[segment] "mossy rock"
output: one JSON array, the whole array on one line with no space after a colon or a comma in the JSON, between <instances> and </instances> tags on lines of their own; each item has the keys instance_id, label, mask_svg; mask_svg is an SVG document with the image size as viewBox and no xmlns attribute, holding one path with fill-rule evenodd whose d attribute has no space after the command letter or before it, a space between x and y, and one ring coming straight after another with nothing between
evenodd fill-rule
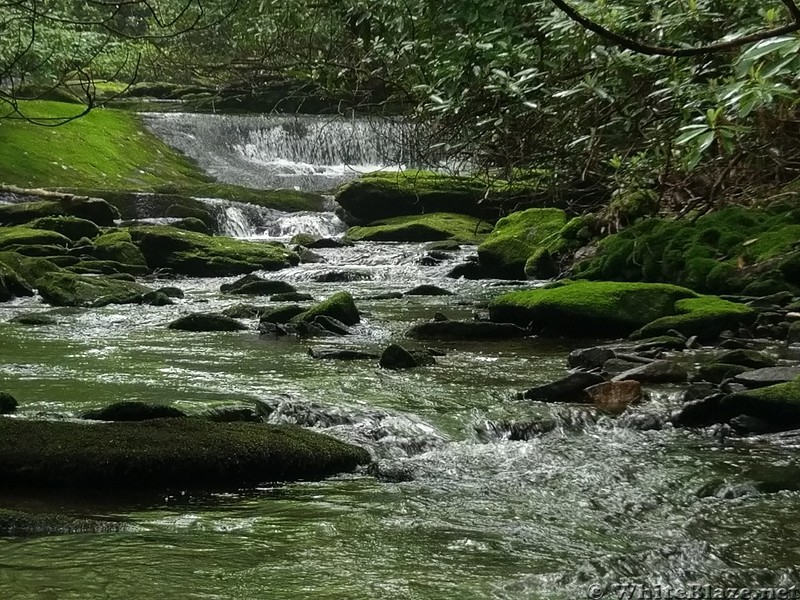
<instances>
[{"instance_id":1,"label":"mossy rock","mask_svg":"<svg viewBox=\"0 0 800 600\"><path fill-rule=\"evenodd\" d=\"M352 227L347 234L347 238L354 241L422 242L452 240L456 242L473 244L478 243L492 231L492 225L471 216L448 213L433 213L416 216L405 216L392 218L374 222L364 227Z\"/></svg>"},{"instance_id":2,"label":"mossy rock","mask_svg":"<svg viewBox=\"0 0 800 600\"><path fill-rule=\"evenodd\" d=\"M525 264L524 269L525 276L530 279L543 280L554 278L559 275L559 269L557 264L549 250L545 248L538 248L528 259Z\"/></svg>"},{"instance_id":3,"label":"mossy rock","mask_svg":"<svg viewBox=\"0 0 800 600\"><path fill-rule=\"evenodd\" d=\"M168 329L196 332L221 332L242 331L247 329L247 327L234 318L215 313L191 313L175 320L169 324Z\"/></svg>"},{"instance_id":4,"label":"mossy rock","mask_svg":"<svg viewBox=\"0 0 800 600\"><path fill-rule=\"evenodd\" d=\"M32 296L34 293L31 284L18 274L13 265L3 261L3 257L12 255L12 253L0 253L0 301L7 301L15 297Z\"/></svg>"},{"instance_id":5,"label":"mossy rock","mask_svg":"<svg viewBox=\"0 0 800 600\"><path fill-rule=\"evenodd\" d=\"M57 306L104 306L110 304L122 304L141 303L142 295L152 290L144 286L133 282L101 276L93 276L79 275L65 271L56 271L43 274L36 282L39 293L45 302Z\"/></svg>"},{"instance_id":6,"label":"mossy rock","mask_svg":"<svg viewBox=\"0 0 800 600\"><path fill-rule=\"evenodd\" d=\"M4 509L0 509L0 536L29 536L102 533L118 532L124 529L124 524L116 521L109 521L90 518L77 517L65 514L45 512L33 512Z\"/></svg>"},{"instance_id":7,"label":"mossy rock","mask_svg":"<svg viewBox=\"0 0 800 600\"><path fill-rule=\"evenodd\" d=\"M10 414L15 412L18 406L18 401L10 394L6 392L0 392L0 414Z\"/></svg>"},{"instance_id":8,"label":"mossy rock","mask_svg":"<svg viewBox=\"0 0 800 600\"><path fill-rule=\"evenodd\" d=\"M239 240L231 238L210 236L166 226L145 226L129 228L130 235L144 256L150 268L167 268L176 273L193 276L228 276L248 273L258 270L274 271L298 264L300 259L296 254L277 245Z\"/></svg>"},{"instance_id":9,"label":"mossy rock","mask_svg":"<svg viewBox=\"0 0 800 600\"><path fill-rule=\"evenodd\" d=\"M57 217L42 217L31 222L27 226L34 229L48 230L57 232L74 241L77 241L84 237L90 239L100 236L101 232L99 227L91 221L77 217L65 216L59 216Z\"/></svg>"},{"instance_id":10,"label":"mossy rock","mask_svg":"<svg viewBox=\"0 0 800 600\"><path fill-rule=\"evenodd\" d=\"M225 284L221 286L220 291L227 294L246 295L262 295L285 294L293 293L297 291L295 287L285 281L267 280L253 274L249 274L242 278L229 284Z\"/></svg>"},{"instance_id":11,"label":"mossy rock","mask_svg":"<svg viewBox=\"0 0 800 600\"><path fill-rule=\"evenodd\" d=\"M111 260L82 260L66 268L66 270L79 274L94 274L109 275L125 273L134 276L142 276L147 274L148 268L144 265L128 264Z\"/></svg>"},{"instance_id":12,"label":"mossy rock","mask_svg":"<svg viewBox=\"0 0 800 600\"><path fill-rule=\"evenodd\" d=\"M90 221L100 226L112 226L120 214L103 199L66 195L58 199L5 204L0 205L0 224L9 225L17 225L29 222L41 218L63 216L71 216Z\"/></svg>"},{"instance_id":13,"label":"mossy rock","mask_svg":"<svg viewBox=\"0 0 800 600\"><path fill-rule=\"evenodd\" d=\"M695 298L688 298L677 301L674 306L676 314L665 316L654 320L632 334L632 339L641 339L663 335L672 329L686 336L697 336L703 340L715 339L722 331L730 329L737 329L741 326L751 324L755 319L756 313L752 308L711 296L704 296Z\"/></svg>"},{"instance_id":14,"label":"mossy rock","mask_svg":"<svg viewBox=\"0 0 800 600\"><path fill-rule=\"evenodd\" d=\"M262 313L260 317L260 322L286 324L290 322L301 314L305 313L307 309L294 304L268 310Z\"/></svg>"},{"instance_id":15,"label":"mossy rock","mask_svg":"<svg viewBox=\"0 0 800 600\"><path fill-rule=\"evenodd\" d=\"M16 227L0 228L0 249L17 248L24 246L53 246L65 248L71 244L71 240L67 237L55 231L18 226Z\"/></svg>"},{"instance_id":16,"label":"mossy rock","mask_svg":"<svg viewBox=\"0 0 800 600\"><path fill-rule=\"evenodd\" d=\"M566 244L560 233L566 225L566 216L563 210L551 208L547 209L530 209L514 213L498 221L489 237L478 247L479 262L482 269L498 277L516 279L525 277L526 262L538 251L545 250L557 254Z\"/></svg>"},{"instance_id":17,"label":"mossy rock","mask_svg":"<svg viewBox=\"0 0 800 600\"><path fill-rule=\"evenodd\" d=\"M311 323L317 316L327 316L342 322L346 325L351 326L360 322L360 314L350 293L346 292L339 292L334 294L324 301L314 306L291 319L294 323L302 322Z\"/></svg>"},{"instance_id":18,"label":"mossy rock","mask_svg":"<svg viewBox=\"0 0 800 600\"><path fill-rule=\"evenodd\" d=\"M87 420L111 421L116 422L134 422L165 418L182 418L188 416L183 412L169 405L152 404L134 401L121 401L105 407L84 412L80 417Z\"/></svg>"},{"instance_id":19,"label":"mossy rock","mask_svg":"<svg viewBox=\"0 0 800 600\"><path fill-rule=\"evenodd\" d=\"M251 423L215 423L199 418L149 420L140 422L96 423L34 421L0 418L0 478L7 485L49 488L164 490L229 488L269 482L316 479L351 470L370 461L367 451L324 435L292 426L275 426Z\"/></svg>"},{"instance_id":20,"label":"mossy rock","mask_svg":"<svg viewBox=\"0 0 800 600\"><path fill-rule=\"evenodd\" d=\"M60 267L49 260L43 258L33 257L29 257L13 252L0 252L0 265L5 265L10 269L14 271L24 284L23 289L31 286L36 287L40 278L49 273L61 271ZM19 293L16 295L31 295L27 293Z\"/></svg>"},{"instance_id":21,"label":"mossy rock","mask_svg":"<svg viewBox=\"0 0 800 600\"><path fill-rule=\"evenodd\" d=\"M188 217L172 223L171 226L177 228L204 234L207 235L213 235L215 228L210 227L200 219L193 217Z\"/></svg>"},{"instance_id":22,"label":"mossy rock","mask_svg":"<svg viewBox=\"0 0 800 600\"><path fill-rule=\"evenodd\" d=\"M549 334L589 336L624 336L654 320L674 314L676 302L698 296L695 292L685 288L666 284L660 284L575 281L542 288L509 293L492 300L489 306L491 320L500 323L513 323L526 328L531 323L535 330L545 329Z\"/></svg>"}]
</instances>

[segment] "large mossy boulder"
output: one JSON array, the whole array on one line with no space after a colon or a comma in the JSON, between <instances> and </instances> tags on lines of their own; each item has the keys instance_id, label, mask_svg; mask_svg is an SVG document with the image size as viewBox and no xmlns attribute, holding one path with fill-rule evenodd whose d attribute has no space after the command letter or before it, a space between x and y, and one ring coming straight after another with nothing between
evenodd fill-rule
<instances>
[{"instance_id":1,"label":"large mossy boulder","mask_svg":"<svg viewBox=\"0 0 800 600\"><path fill-rule=\"evenodd\" d=\"M143 295L153 290L143 285L129 281L112 277L80 275L65 271L55 271L45 274L38 278L36 283L38 291L45 302L57 306L92 306L97 307L112 304L126 304L141 303Z\"/></svg>"},{"instance_id":2,"label":"large mossy boulder","mask_svg":"<svg viewBox=\"0 0 800 600\"><path fill-rule=\"evenodd\" d=\"M25 223L41 218L63 216L71 216L90 221L100 226L113 226L115 219L119 219L119 213L105 200L80 196L64 195L57 198L7 204L0 205L0 225L17 225Z\"/></svg>"},{"instance_id":3,"label":"large mossy boulder","mask_svg":"<svg viewBox=\"0 0 800 600\"><path fill-rule=\"evenodd\" d=\"M358 309L351 294L347 292L337 292L324 301L297 315L290 320L295 323L303 322L311 323L319 316L323 316L330 317L339 321L348 326L354 325L360 322L360 314Z\"/></svg>"},{"instance_id":4,"label":"large mossy boulder","mask_svg":"<svg viewBox=\"0 0 800 600\"><path fill-rule=\"evenodd\" d=\"M129 231L119 230L106 233L94 240L92 251L93 256L98 260L115 262L127 265L138 266L148 266L144 256L137 246L133 244Z\"/></svg>"},{"instance_id":5,"label":"large mossy boulder","mask_svg":"<svg viewBox=\"0 0 800 600\"><path fill-rule=\"evenodd\" d=\"M401 216L374 222L365 227L352 227L347 234L347 238L354 241L421 242L451 240L462 243L468 243L472 244L480 242L492 229L490 224L471 216L448 213L434 213L416 216Z\"/></svg>"},{"instance_id":6,"label":"large mossy boulder","mask_svg":"<svg viewBox=\"0 0 800 600\"><path fill-rule=\"evenodd\" d=\"M123 422L134 422L165 418L182 418L188 416L182 411L169 405L153 404L135 401L121 401L102 408L89 410L82 414L81 418L88 420Z\"/></svg>"},{"instance_id":7,"label":"large mossy boulder","mask_svg":"<svg viewBox=\"0 0 800 600\"><path fill-rule=\"evenodd\" d=\"M752 324L756 317L756 312L750 307L724 300L714 296L703 296L695 298L687 298L676 301L674 306L675 314L659 318L647 324L630 336L634 339L644 339L666 335L671 330L675 330L686 336L696 336L702 340L708 340L716 338L720 333L726 330L737 330L740 326Z\"/></svg>"},{"instance_id":8,"label":"large mossy boulder","mask_svg":"<svg viewBox=\"0 0 800 600\"><path fill-rule=\"evenodd\" d=\"M14 293L18 296L28 296L33 294L31 287L35 287L40 277L52 272L57 272L61 270L60 267L51 261L43 258L25 256L14 252L0 252L0 272L5 275L7 284L9 280L9 273L13 272L14 276L19 283L19 287Z\"/></svg>"},{"instance_id":9,"label":"large mossy boulder","mask_svg":"<svg viewBox=\"0 0 800 600\"><path fill-rule=\"evenodd\" d=\"M526 277L526 266L531 258L545 250L550 254L559 252L564 246L565 242L560 233L568 223L564 211L553 208L534 209L513 213L499 220L490 235L478 248L479 263L482 270L489 275L502 278L518 279ZM540 255L537 264L542 261Z\"/></svg>"},{"instance_id":10,"label":"large mossy boulder","mask_svg":"<svg viewBox=\"0 0 800 600\"><path fill-rule=\"evenodd\" d=\"M525 327L532 325L534 329L550 335L595 336L625 336L655 320L676 313L675 303L680 300L698 297L696 293L685 288L662 284L575 281L559 283L541 288L508 293L492 300L489 306L491 320L498 323L512 323Z\"/></svg>"},{"instance_id":11,"label":"large mossy boulder","mask_svg":"<svg viewBox=\"0 0 800 600\"><path fill-rule=\"evenodd\" d=\"M793 279L792 260L800 246L800 211L783 209L752 209L741 207L731 207L704 215L695 220L647 219L602 240L594 256L577 264L574 270L576 277L598 280L670 282L708 293L730 294L762 288L761 283L769 280L769 291L800 285L800 280Z\"/></svg>"},{"instance_id":12,"label":"large mossy boulder","mask_svg":"<svg viewBox=\"0 0 800 600\"><path fill-rule=\"evenodd\" d=\"M193 276L229 276L249 273L258 270L272 271L293 266L299 263L298 255L278 245L267 243L252 242L223 237L210 236L167 226L132 227L129 231L132 239L144 256L150 268L167 268L176 273Z\"/></svg>"},{"instance_id":13,"label":"large mossy boulder","mask_svg":"<svg viewBox=\"0 0 800 600\"><path fill-rule=\"evenodd\" d=\"M26 246L52 246L65 248L71 244L71 240L67 237L55 231L20 226L16 227L0 228L0 249L15 249Z\"/></svg>"},{"instance_id":14,"label":"large mossy boulder","mask_svg":"<svg viewBox=\"0 0 800 600\"><path fill-rule=\"evenodd\" d=\"M27 226L34 229L40 229L58 232L73 241L77 241L84 237L90 239L100 236L101 232L100 228L93 222L88 220L70 216L58 216L56 217L42 217L31 222Z\"/></svg>"},{"instance_id":15,"label":"large mossy boulder","mask_svg":"<svg viewBox=\"0 0 800 600\"><path fill-rule=\"evenodd\" d=\"M236 487L269 482L316 479L351 470L370 461L369 452L324 435L292 426L279 426L250 423L218 423L192 418L150 420L138 422L95 423L35 421L0 419L0 478L5 485L48 488L156 490L205 489Z\"/></svg>"}]
</instances>

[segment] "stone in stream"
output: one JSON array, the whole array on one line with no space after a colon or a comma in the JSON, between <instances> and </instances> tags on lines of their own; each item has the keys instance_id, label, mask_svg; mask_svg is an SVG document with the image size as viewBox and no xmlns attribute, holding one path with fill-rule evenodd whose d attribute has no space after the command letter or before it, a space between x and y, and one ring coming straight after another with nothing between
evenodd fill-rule
<instances>
[{"instance_id":1,"label":"stone in stream","mask_svg":"<svg viewBox=\"0 0 800 600\"><path fill-rule=\"evenodd\" d=\"M325 273L319 274L312 277L313 281L321 283L345 283L368 280L371 279L371 275L367 273L347 271L330 271Z\"/></svg>"},{"instance_id":2,"label":"stone in stream","mask_svg":"<svg viewBox=\"0 0 800 600\"><path fill-rule=\"evenodd\" d=\"M81 415L82 419L90 420L124 422L131 422L165 418L184 418L187 414L169 405L153 404L136 401L121 401L103 408L86 411Z\"/></svg>"},{"instance_id":3,"label":"stone in stream","mask_svg":"<svg viewBox=\"0 0 800 600\"><path fill-rule=\"evenodd\" d=\"M214 422L222 422L226 423L235 422L249 422L256 423L263 422L263 418L255 408L254 406L244 405L233 405L229 406L222 406L211 408L200 414L199 417Z\"/></svg>"},{"instance_id":4,"label":"stone in stream","mask_svg":"<svg viewBox=\"0 0 800 600\"><path fill-rule=\"evenodd\" d=\"M199 418L152 419L139 422L97 422L0 419L0 480L6 486L44 490L76 489L149 490L231 489L271 482L320 479L335 474L353 471L357 466L370 462L370 455L366 450L299 427L258 423L219 423Z\"/></svg>"},{"instance_id":5,"label":"stone in stream","mask_svg":"<svg viewBox=\"0 0 800 600\"><path fill-rule=\"evenodd\" d=\"M325 258L319 254L312 251L304 247L300 246L295 248L299 256L301 264L316 264L328 262Z\"/></svg>"},{"instance_id":6,"label":"stone in stream","mask_svg":"<svg viewBox=\"0 0 800 600\"><path fill-rule=\"evenodd\" d=\"M271 308L264 306L259 306L247 304L238 304L227 308L222 311L223 316L239 319L244 319L259 318L264 314L270 312Z\"/></svg>"},{"instance_id":7,"label":"stone in stream","mask_svg":"<svg viewBox=\"0 0 800 600\"><path fill-rule=\"evenodd\" d=\"M232 318L218 313L191 313L175 320L168 325L168 329L197 332L234 331L242 331L247 329L247 326Z\"/></svg>"},{"instance_id":8,"label":"stone in stream","mask_svg":"<svg viewBox=\"0 0 800 600\"><path fill-rule=\"evenodd\" d=\"M405 296L448 296L453 295L453 292L434 285L420 285L405 292Z\"/></svg>"},{"instance_id":9,"label":"stone in stream","mask_svg":"<svg viewBox=\"0 0 800 600\"><path fill-rule=\"evenodd\" d=\"M643 383L675 383L686 382L688 375L686 369L670 361L658 360L651 363L643 365L622 373L614 377L612 381L620 381L633 380Z\"/></svg>"},{"instance_id":10,"label":"stone in stream","mask_svg":"<svg viewBox=\"0 0 800 600\"><path fill-rule=\"evenodd\" d=\"M399 345L392 344L385 349L380 358L380 365L382 368L396 370L406 369L435 364L434 358L425 352L417 351L410 351Z\"/></svg>"},{"instance_id":11,"label":"stone in stream","mask_svg":"<svg viewBox=\"0 0 800 600\"><path fill-rule=\"evenodd\" d=\"M469 280L475 280L482 279L488 275L484 271L476 262L468 262L466 263L458 264L450 270L446 276L449 278L458 279L463 278Z\"/></svg>"},{"instance_id":12,"label":"stone in stream","mask_svg":"<svg viewBox=\"0 0 800 600\"><path fill-rule=\"evenodd\" d=\"M522 394L522 398L544 402L557 402L586 403L589 399L585 392L586 388L605 382L604 378L597 374L582 372L576 372L556 381L529 389Z\"/></svg>"},{"instance_id":13,"label":"stone in stream","mask_svg":"<svg viewBox=\"0 0 800 600\"><path fill-rule=\"evenodd\" d=\"M340 360L344 361L365 360L377 360L381 358L378 354L349 349L319 349L309 348L308 353L312 358L320 360Z\"/></svg>"},{"instance_id":14,"label":"stone in stream","mask_svg":"<svg viewBox=\"0 0 800 600\"><path fill-rule=\"evenodd\" d=\"M258 327L259 333L263 336L272 336L276 338L283 337L298 333L294 327L289 325L268 321L261 321Z\"/></svg>"},{"instance_id":15,"label":"stone in stream","mask_svg":"<svg viewBox=\"0 0 800 600\"><path fill-rule=\"evenodd\" d=\"M0 392L0 414L11 414L15 412L18 406L17 400L10 394L6 392Z\"/></svg>"},{"instance_id":16,"label":"stone in stream","mask_svg":"<svg viewBox=\"0 0 800 600\"><path fill-rule=\"evenodd\" d=\"M719 384L725 381L743 373L749 369L740 365L736 365L721 363L712 363L700 366L692 381L704 381Z\"/></svg>"},{"instance_id":17,"label":"stone in stream","mask_svg":"<svg viewBox=\"0 0 800 600\"><path fill-rule=\"evenodd\" d=\"M271 323L286 324L299 315L303 314L307 309L297 305L288 305L282 307L271 309L265 309L260 316L260 322L263 323L267 322Z\"/></svg>"},{"instance_id":18,"label":"stone in stream","mask_svg":"<svg viewBox=\"0 0 800 600\"><path fill-rule=\"evenodd\" d=\"M0 535L7 536L31 536L77 534L118 532L125 528L124 524L119 522L70 516L63 514L47 512L32 512L4 509L0 509Z\"/></svg>"},{"instance_id":19,"label":"stone in stream","mask_svg":"<svg viewBox=\"0 0 800 600\"><path fill-rule=\"evenodd\" d=\"M602 410L614 414L620 414L626 410L628 406L641 402L643 397L641 385L638 381L628 380L626 381L613 381L600 383L589 387L584 390L593 405Z\"/></svg>"},{"instance_id":20,"label":"stone in stream","mask_svg":"<svg viewBox=\"0 0 800 600\"><path fill-rule=\"evenodd\" d=\"M684 338L675 336L671 336L667 335L649 339L639 340L633 349L636 352L646 352L652 350L684 350L686 347L686 342Z\"/></svg>"},{"instance_id":21,"label":"stone in stream","mask_svg":"<svg viewBox=\"0 0 800 600\"><path fill-rule=\"evenodd\" d=\"M506 323L494 323L486 321L465 321L447 320L421 323L413 326L407 331L406 335L412 338L430 340L500 340L528 337L529 331L515 325Z\"/></svg>"},{"instance_id":22,"label":"stone in stream","mask_svg":"<svg viewBox=\"0 0 800 600\"><path fill-rule=\"evenodd\" d=\"M716 358L717 362L729 364L733 364L756 369L769 367L773 367L777 364L774 359L762 353L756 351L741 349L723 353Z\"/></svg>"},{"instance_id":23,"label":"stone in stream","mask_svg":"<svg viewBox=\"0 0 800 600\"><path fill-rule=\"evenodd\" d=\"M312 323L331 333L342 336L352 335L352 330L345 325L345 324L338 320L326 315L319 315L314 318Z\"/></svg>"},{"instance_id":24,"label":"stone in stream","mask_svg":"<svg viewBox=\"0 0 800 600\"><path fill-rule=\"evenodd\" d=\"M574 350L567 356L567 363L570 368L576 368L584 370L591 370L603 367L607 360L614 359L616 355L613 349L606 347L592 347L590 348L583 348Z\"/></svg>"},{"instance_id":25,"label":"stone in stream","mask_svg":"<svg viewBox=\"0 0 800 600\"><path fill-rule=\"evenodd\" d=\"M641 365L641 363L619 358L611 358L604 362L601 371L602 375L609 378L613 378L615 376L635 368Z\"/></svg>"},{"instance_id":26,"label":"stone in stream","mask_svg":"<svg viewBox=\"0 0 800 600\"><path fill-rule=\"evenodd\" d=\"M51 316L45 313L26 313L15 316L8 321L12 323L30 326L38 326L55 325L58 321Z\"/></svg>"},{"instance_id":27,"label":"stone in stream","mask_svg":"<svg viewBox=\"0 0 800 600\"><path fill-rule=\"evenodd\" d=\"M292 293L298 291L292 285L282 281L266 280L254 274L249 274L232 283L221 285L220 292L231 294L252 295L268 295Z\"/></svg>"},{"instance_id":28,"label":"stone in stream","mask_svg":"<svg viewBox=\"0 0 800 600\"><path fill-rule=\"evenodd\" d=\"M282 293L273 295L269 297L270 302L296 302L313 301L314 299L312 295L307 293L295 292L289 292L287 293Z\"/></svg>"},{"instance_id":29,"label":"stone in stream","mask_svg":"<svg viewBox=\"0 0 800 600\"><path fill-rule=\"evenodd\" d=\"M800 378L800 366L788 366L786 367L770 367L743 372L733 377L734 383L739 383L751 389L765 387L782 383L790 382L796 379Z\"/></svg>"},{"instance_id":30,"label":"stone in stream","mask_svg":"<svg viewBox=\"0 0 800 600\"><path fill-rule=\"evenodd\" d=\"M796 320L790 324L787 334L787 343L792 344L800 343L800 320Z\"/></svg>"},{"instance_id":31,"label":"stone in stream","mask_svg":"<svg viewBox=\"0 0 800 600\"><path fill-rule=\"evenodd\" d=\"M386 300L399 299L403 298L403 294L399 292L387 292L365 297L366 300Z\"/></svg>"},{"instance_id":32,"label":"stone in stream","mask_svg":"<svg viewBox=\"0 0 800 600\"><path fill-rule=\"evenodd\" d=\"M153 292L148 292L142 295L142 303L148 305L160 307L174 304L174 301L167 295L159 291L151 291Z\"/></svg>"},{"instance_id":33,"label":"stone in stream","mask_svg":"<svg viewBox=\"0 0 800 600\"><path fill-rule=\"evenodd\" d=\"M184 299L184 292L179 288L173 286L164 287L160 288L156 291L160 292L171 298L178 299Z\"/></svg>"},{"instance_id":34,"label":"stone in stream","mask_svg":"<svg viewBox=\"0 0 800 600\"><path fill-rule=\"evenodd\" d=\"M292 318L292 322L296 324L303 322L309 323L313 322L316 317L322 315L334 318L348 326L352 326L360 323L360 314L351 294L347 292L337 292L327 299Z\"/></svg>"}]
</instances>

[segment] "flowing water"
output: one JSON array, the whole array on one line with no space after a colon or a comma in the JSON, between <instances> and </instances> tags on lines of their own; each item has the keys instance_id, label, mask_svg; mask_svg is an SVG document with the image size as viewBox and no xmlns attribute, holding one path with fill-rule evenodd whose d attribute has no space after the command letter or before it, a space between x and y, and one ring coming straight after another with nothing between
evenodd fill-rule
<instances>
[{"instance_id":1,"label":"flowing water","mask_svg":"<svg viewBox=\"0 0 800 600\"><path fill-rule=\"evenodd\" d=\"M722 442L713 436L670 429L643 431L579 411L516 400L514 392L564 374L567 345L537 341L435 344L448 352L434 366L403 372L382 371L373 360L348 363L312 360L306 348L344 346L378 351L414 322L442 311L452 318L472 318L485 301L506 288L493 281L452 281L443 275L471 249L463 249L439 266L421 266L422 245L360 244L353 248L318 250L326 260L271 274L321 298L343 288L352 292L365 317L352 337L307 341L266 339L253 329L239 333L190 333L167 330L165 325L184 312L221 310L243 300L218 293L226 279L158 280L155 285L178 285L187 297L168 307L133 306L54 310L57 325L34 328L6 323L15 313L50 309L29 298L0 305L0 375L3 387L21 400L21 416L68 416L122 399L170 403L191 413L216 405L265 402L274 408L271 421L299 423L368 446L378 468L322 481L204 494L88 496L54 495L0 496L3 506L124 520L127 529L113 533L0 539L0 598L464 598L584 598L593 582L635 581L678 586L694 583L754 587L787 585L798 581L799 492L757 493L749 482L798 472L798 438L788 435ZM285 238L294 232L286 215L239 215L223 203L221 215L233 215L226 227ZM507 441L502 422L554 415L561 426L528 441ZM370 300L377 292L404 291L423 282L450 288L456 296ZM676 403L674 390L664 389L638 410L666 416ZM319 283L314 280L330 271L355 272L361 278L351 283ZM316 216L320 228L340 229L332 217Z\"/></svg>"},{"instance_id":2,"label":"flowing water","mask_svg":"<svg viewBox=\"0 0 800 600\"><path fill-rule=\"evenodd\" d=\"M215 115L188 113L150 113L144 115L145 124L158 136L196 161L207 172L220 181L257 188L291 188L316 191L329 190L366 172L381 170L392 170L408 166L419 166L410 141L413 129L398 120L372 117L360 117L289 115Z\"/></svg>"}]
</instances>

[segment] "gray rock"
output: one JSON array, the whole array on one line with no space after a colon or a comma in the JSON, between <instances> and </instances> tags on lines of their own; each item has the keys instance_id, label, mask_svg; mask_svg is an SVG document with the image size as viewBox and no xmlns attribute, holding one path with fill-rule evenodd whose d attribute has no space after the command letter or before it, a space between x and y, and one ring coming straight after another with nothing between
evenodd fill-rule
<instances>
[{"instance_id":1,"label":"gray rock","mask_svg":"<svg viewBox=\"0 0 800 600\"><path fill-rule=\"evenodd\" d=\"M175 320L168 325L168 329L198 332L237 331L247 330L247 326L232 318L218 313L191 313Z\"/></svg>"},{"instance_id":2,"label":"gray rock","mask_svg":"<svg viewBox=\"0 0 800 600\"><path fill-rule=\"evenodd\" d=\"M590 370L602 367L609 360L615 358L615 350L605 347L592 347L573 350L568 356L567 361L569 368L577 368L585 370Z\"/></svg>"},{"instance_id":3,"label":"gray rock","mask_svg":"<svg viewBox=\"0 0 800 600\"><path fill-rule=\"evenodd\" d=\"M432 364L433 358L428 356L429 360L425 360L422 353L410 351L399 345L392 344L385 349L380 358L380 365L382 368L396 370L407 369Z\"/></svg>"},{"instance_id":4,"label":"gray rock","mask_svg":"<svg viewBox=\"0 0 800 600\"><path fill-rule=\"evenodd\" d=\"M620 381L633 380L643 383L671 383L686 382L688 375L686 369L670 361L662 360L658 360L649 364L643 365L622 373L614 377L612 381Z\"/></svg>"},{"instance_id":5,"label":"gray rock","mask_svg":"<svg viewBox=\"0 0 800 600\"><path fill-rule=\"evenodd\" d=\"M313 319L313 324L316 325L329 332L341 336L352 335L352 330L346 325L340 321L326 315L319 315Z\"/></svg>"},{"instance_id":6,"label":"gray rock","mask_svg":"<svg viewBox=\"0 0 800 600\"><path fill-rule=\"evenodd\" d=\"M254 274L249 274L230 284L225 284L221 286L220 291L224 293L246 295L270 295L296 292L297 290L292 285L282 281L266 280Z\"/></svg>"},{"instance_id":7,"label":"gray rock","mask_svg":"<svg viewBox=\"0 0 800 600\"><path fill-rule=\"evenodd\" d=\"M448 296L453 295L453 292L434 285L420 285L405 292L405 296Z\"/></svg>"},{"instance_id":8,"label":"gray rock","mask_svg":"<svg viewBox=\"0 0 800 600\"><path fill-rule=\"evenodd\" d=\"M795 366L791 367L770 367L744 372L733 377L734 382L743 385L749 389L754 389L791 381L800 377L800 366Z\"/></svg>"},{"instance_id":9,"label":"gray rock","mask_svg":"<svg viewBox=\"0 0 800 600\"><path fill-rule=\"evenodd\" d=\"M638 367L641 363L634 362L618 358L611 358L603 363L602 370L603 376L612 377Z\"/></svg>"},{"instance_id":10,"label":"gray rock","mask_svg":"<svg viewBox=\"0 0 800 600\"><path fill-rule=\"evenodd\" d=\"M726 352L718 356L716 360L720 363L740 365L746 367L757 369L769 367L774 367L776 363L775 359L756 351L739 349Z\"/></svg>"},{"instance_id":11,"label":"gray rock","mask_svg":"<svg viewBox=\"0 0 800 600\"><path fill-rule=\"evenodd\" d=\"M605 382L604 378L595 374L583 372L576 372L556 381L529 389L522 394L522 398L544 402L562 402L585 403L589 401L589 396L583 391L590 387Z\"/></svg>"},{"instance_id":12,"label":"gray rock","mask_svg":"<svg viewBox=\"0 0 800 600\"><path fill-rule=\"evenodd\" d=\"M317 349L309 348L309 355L318 360L340 360L344 361L365 360L377 360L381 357L377 354L349 349Z\"/></svg>"}]
</instances>

